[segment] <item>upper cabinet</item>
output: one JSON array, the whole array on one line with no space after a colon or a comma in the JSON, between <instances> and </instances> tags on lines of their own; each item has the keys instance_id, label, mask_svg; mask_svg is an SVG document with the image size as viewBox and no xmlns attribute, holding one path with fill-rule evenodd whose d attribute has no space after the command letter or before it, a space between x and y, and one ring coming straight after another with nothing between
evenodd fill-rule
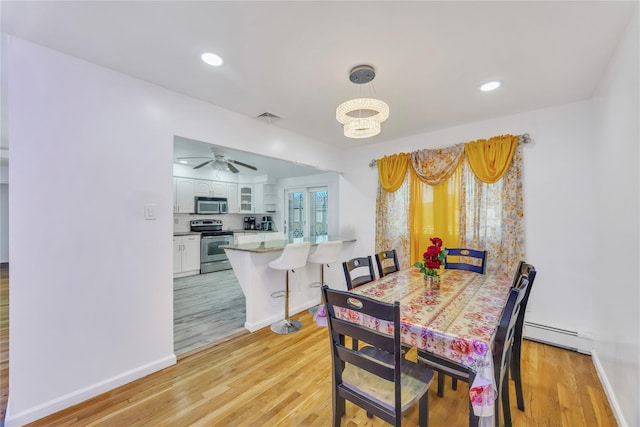
<instances>
[{"instance_id":1,"label":"upper cabinet","mask_svg":"<svg viewBox=\"0 0 640 427\"><path fill-rule=\"evenodd\" d=\"M249 213L266 214L275 213L277 209L277 197L275 184L262 183L240 184L228 182L192 178L174 177L174 213L194 213L194 197L221 197L227 199L227 213Z\"/></svg>"},{"instance_id":2,"label":"upper cabinet","mask_svg":"<svg viewBox=\"0 0 640 427\"><path fill-rule=\"evenodd\" d=\"M254 213L254 184L238 184L239 202L238 209L239 213Z\"/></svg>"},{"instance_id":3,"label":"upper cabinet","mask_svg":"<svg viewBox=\"0 0 640 427\"><path fill-rule=\"evenodd\" d=\"M194 179L188 178L174 177L174 213L194 213L194 204L195 188Z\"/></svg>"},{"instance_id":4,"label":"upper cabinet","mask_svg":"<svg viewBox=\"0 0 640 427\"><path fill-rule=\"evenodd\" d=\"M196 179L194 184L195 188L195 196L200 197L213 197L213 187L214 181Z\"/></svg>"},{"instance_id":5,"label":"upper cabinet","mask_svg":"<svg viewBox=\"0 0 640 427\"><path fill-rule=\"evenodd\" d=\"M227 198L228 213L238 213L238 184L229 182L213 181L207 180L195 179L194 189L195 187L195 196L202 197L218 197Z\"/></svg>"}]
</instances>

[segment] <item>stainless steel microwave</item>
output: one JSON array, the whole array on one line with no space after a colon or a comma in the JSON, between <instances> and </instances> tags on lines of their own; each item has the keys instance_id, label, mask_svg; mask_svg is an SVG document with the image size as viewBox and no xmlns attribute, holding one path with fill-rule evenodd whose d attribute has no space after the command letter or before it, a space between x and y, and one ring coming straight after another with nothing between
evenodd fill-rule
<instances>
[{"instance_id":1,"label":"stainless steel microwave","mask_svg":"<svg viewBox=\"0 0 640 427\"><path fill-rule=\"evenodd\" d=\"M195 197L195 214L227 214L227 198L207 197Z\"/></svg>"}]
</instances>

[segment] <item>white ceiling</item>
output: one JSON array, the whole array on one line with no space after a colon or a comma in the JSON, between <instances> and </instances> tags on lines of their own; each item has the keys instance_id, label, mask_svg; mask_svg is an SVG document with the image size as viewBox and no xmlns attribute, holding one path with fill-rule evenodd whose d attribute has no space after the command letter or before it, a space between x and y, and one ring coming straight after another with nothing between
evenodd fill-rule
<instances>
[{"instance_id":1,"label":"white ceiling","mask_svg":"<svg viewBox=\"0 0 640 427\"><path fill-rule=\"evenodd\" d=\"M282 118L272 124L337 146L355 147L478 120L546 107L590 98L638 1L497 2L307 1L231 1L56 2L1 1L2 31L220 106L252 118L268 111ZM335 120L335 107L345 100L358 96L363 88L348 81L349 69L362 63L375 66L374 95L390 104L390 117L382 126L382 133L374 138L355 140L343 137L341 125ZM219 54L226 63L215 69L200 61L200 54L209 51ZM503 86L494 92L481 93L478 85L494 78L503 81Z\"/></svg>"}]
</instances>

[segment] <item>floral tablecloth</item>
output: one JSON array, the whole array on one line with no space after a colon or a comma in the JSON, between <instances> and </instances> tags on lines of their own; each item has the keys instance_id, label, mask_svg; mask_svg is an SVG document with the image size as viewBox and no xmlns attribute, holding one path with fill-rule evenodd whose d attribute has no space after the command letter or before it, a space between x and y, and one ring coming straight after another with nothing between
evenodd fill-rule
<instances>
[{"instance_id":1,"label":"floral tablecloth","mask_svg":"<svg viewBox=\"0 0 640 427\"><path fill-rule=\"evenodd\" d=\"M416 269L411 268L397 272L356 288L351 292L386 302L400 301L401 311L401 338L404 343L446 358L473 369L477 375L470 389L470 398L477 416L493 417L496 394L492 355L493 344L499 321L512 283L508 279L457 270L445 270L441 272L441 285L439 290L432 290L425 286L422 274ZM341 307L335 315L383 332L392 333L392 324L378 321Z\"/></svg>"}]
</instances>

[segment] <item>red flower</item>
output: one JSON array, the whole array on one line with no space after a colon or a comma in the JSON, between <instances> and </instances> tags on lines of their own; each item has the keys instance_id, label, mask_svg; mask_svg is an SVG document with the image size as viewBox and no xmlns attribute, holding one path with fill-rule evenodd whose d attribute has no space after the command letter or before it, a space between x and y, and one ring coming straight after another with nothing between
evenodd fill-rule
<instances>
[{"instance_id":1,"label":"red flower","mask_svg":"<svg viewBox=\"0 0 640 427\"><path fill-rule=\"evenodd\" d=\"M427 248L427 252L425 254L424 258L432 257L436 257L439 255L440 249L436 246L430 246Z\"/></svg>"},{"instance_id":2,"label":"red flower","mask_svg":"<svg viewBox=\"0 0 640 427\"><path fill-rule=\"evenodd\" d=\"M441 248L443 243L442 240L440 238L434 237L435 238L430 238L430 240L434 246L435 245L439 250L440 246Z\"/></svg>"},{"instance_id":3,"label":"red flower","mask_svg":"<svg viewBox=\"0 0 640 427\"><path fill-rule=\"evenodd\" d=\"M441 264L439 260L431 258L427 258L425 261L425 264L427 268L432 269L437 269L439 268Z\"/></svg>"}]
</instances>

